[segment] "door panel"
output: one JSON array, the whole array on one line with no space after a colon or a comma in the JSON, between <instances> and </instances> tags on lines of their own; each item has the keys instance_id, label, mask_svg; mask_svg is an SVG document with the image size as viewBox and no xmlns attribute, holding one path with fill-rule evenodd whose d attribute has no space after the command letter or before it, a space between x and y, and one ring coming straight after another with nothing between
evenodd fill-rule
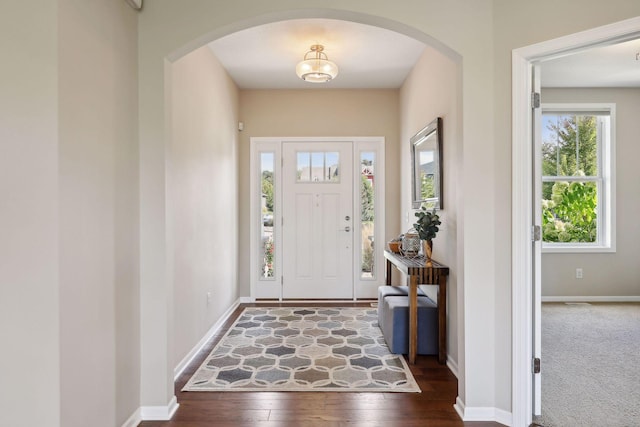
<instances>
[{"instance_id":1,"label":"door panel","mask_svg":"<svg viewBox=\"0 0 640 427\"><path fill-rule=\"evenodd\" d=\"M313 197L309 194L295 194L295 210L290 219L291 225L296 231L294 236L295 258L294 269L295 267L295 277L302 279L309 279L313 277L313 251L311 245L313 241ZM291 255L284 258L291 259ZM289 221L289 215L287 215Z\"/></svg>"},{"instance_id":2,"label":"door panel","mask_svg":"<svg viewBox=\"0 0 640 427\"><path fill-rule=\"evenodd\" d=\"M338 279L340 274L339 268L340 262L338 255L339 251L334 250L340 246L340 237L341 231L339 231L340 201L340 194L324 194L321 198L321 204L324 208L325 219L321 223L323 227L321 236L322 244L323 261L320 265L319 277L323 279Z\"/></svg>"},{"instance_id":3,"label":"door panel","mask_svg":"<svg viewBox=\"0 0 640 427\"><path fill-rule=\"evenodd\" d=\"M542 107L532 109L533 167L533 199L532 203L533 209L532 216L534 224L541 227L542 223L542 209L541 205L542 193ZM532 242L533 299L532 313L533 317L533 353L532 358L541 358L541 253L542 241L540 236L540 240ZM533 415L541 415L541 373L533 373ZM540 74L540 65L534 65L532 71L532 80L533 92L541 93Z\"/></svg>"},{"instance_id":4,"label":"door panel","mask_svg":"<svg viewBox=\"0 0 640 427\"><path fill-rule=\"evenodd\" d=\"M283 298L353 298L353 290L353 213L352 144L347 142L334 143L314 142L285 142L283 149Z\"/></svg>"}]
</instances>

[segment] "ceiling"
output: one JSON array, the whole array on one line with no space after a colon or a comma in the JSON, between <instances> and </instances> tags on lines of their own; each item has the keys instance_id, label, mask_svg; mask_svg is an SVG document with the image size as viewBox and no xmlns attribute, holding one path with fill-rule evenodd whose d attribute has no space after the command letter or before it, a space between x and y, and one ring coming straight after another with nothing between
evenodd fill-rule
<instances>
[{"instance_id":1,"label":"ceiling","mask_svg":"<svg viewBox=\"0 0 640 427\"><path fill-rule=\"evenodd\" d=\"M585 51L541 63L541 80L542 87L640 87L640 38L629 41L612 45L592 48Z\"/></svg>"},{"instance_id":2,"label":"ceiling","mask_svg":"<svg viewBox=\"0 0 640 427\"><path fill-rule=\"evenodd\" d=\"M251 28L228 35L209 44L210 48L236 83L242 89L364 88L399 88L425 48L425 44L410 37L382 28L346 21L326 19L297 19L272 23ZM307 83L298 78L295 71L296 64L301 61L312 44L322 44L329 59L337 64L340 72L335 79L325 84Z\"/></svg>"},{"instance_id":3,"label":"ceiling","mask_svg":"<svg viewBox=\"0 0 640 427\"><path fill-rule=\"evenodd\" d=\"M296 19L267 24L236 32L210 43L209 47L241 89L370 88L399 88L425 49L425 44L407 36L386 29L353 22L329 19ZM640 87L640 39L592 49L546 61L542 65L542 87ZM312 44L323 44L328 57L338 65L340 74L332 81L325 84L304 83L295 73L295 66L301 60Z\"/></svg>"}]
</instances>

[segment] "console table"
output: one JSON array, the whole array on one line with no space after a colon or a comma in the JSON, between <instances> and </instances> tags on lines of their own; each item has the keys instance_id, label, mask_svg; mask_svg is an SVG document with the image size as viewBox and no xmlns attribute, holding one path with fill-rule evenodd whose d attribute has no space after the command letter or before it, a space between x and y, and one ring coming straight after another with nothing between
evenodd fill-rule
<instances>
[{"instance_id":1,"label":"console table","mask_svg":"<svg viewBox=\"0 0 640 427\"><path fill-rule=\"evenodd\" d=\"M385 249L384 254L386 261L386 284L391 286L391 270L393 265L408 277L409 295L409 362L414 365L417 352L417 332L418 327L417 318L417 284L433 284L438 285L437 309L438 313L438 361L442 364L446 363L446 285L449 268L442 264L432 260L433 267L425 267L425 258L421 256L413 257L406 257Z\"/></svg>"}]
</instances>

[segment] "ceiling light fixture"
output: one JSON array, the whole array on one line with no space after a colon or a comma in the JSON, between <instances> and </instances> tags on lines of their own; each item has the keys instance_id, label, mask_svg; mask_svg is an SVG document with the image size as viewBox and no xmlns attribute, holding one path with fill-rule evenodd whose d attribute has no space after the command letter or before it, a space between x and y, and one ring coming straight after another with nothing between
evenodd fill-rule
<instances>
[{"instance_id":1,"label":"ceiling light fixture","mask_svg":"<svg viewBox=\"0 0 640 427\"><path fill-rule=\"evenodd\" d=\"M315 83L325 83L335 78L338 73L338 68L336 64L328 59L327 55L323 52L325 46L317 44L311 46L309 51L304 55L303 61L297 64L296 69L297 75L303 80Z\"/></svg>"}]
</instances>

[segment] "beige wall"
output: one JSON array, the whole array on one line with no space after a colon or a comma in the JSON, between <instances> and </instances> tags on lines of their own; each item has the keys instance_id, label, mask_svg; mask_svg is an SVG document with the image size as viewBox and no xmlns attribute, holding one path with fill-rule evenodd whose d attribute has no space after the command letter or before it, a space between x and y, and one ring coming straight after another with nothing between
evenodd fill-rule
<instances>
[{"instance_id":1,"label":"beige wall","mask_svg":"<svg viewBox=\"0 0 640 427\"><path fill-rule=\"evenodd\" d=\"M596 89L543 89L542 94L543 103L616 103L616 169L616 252L596 254L560 254L548 253L542 255L542 296L640 296L640 265L637 261L637 249L640 238L640 224L637 219L637 215L640 210L640 194L637 189L640 178L638 163L640 156L639 136L640 132L640 89L628 88L612 89L600 88ZM575 279L575 268L583 268L584 279Z\"/></svg>"},{"instance_id":2,"label":"beige wall","mask_svg":"<svg viewBox=\"0 0 640 427\"><path fill-rule=\"evenodd\" d=\"M60 0L58 9L59 29L59 115L60 267L61 424L66 427L93 425L109 427L123 423L139 406L139 327L137 240L138 155L137 148L137 44L137 14L123 2Z\"/></svg>"},{"instance_id":3,"label":"beige wall","mask_svg":"<svg viewBox=\"0 0 640 427\"><path fill-rule=\"evenodd\" d=\"M202 47L174 63L171 68L171 138L169 144L168 181L168 215L170 219L171 253L169 261L172 265L174 289L174 343L172 366L177 366L180 362L238 297L237 264L237 207L239 194L237 189L238 103L238 89L207 47ZM207 292L212 296L207 303Z\"/></svg>"},{"instance_id":4,"label":"beige wall","mask_svg":"<svg viewBox=\"0 0 640 427\"><path fill-rule=\"evenodd\" d=\"M240 97L240 119L244 124L244 129L241 133L240 171L248 171L250 158L250 137L325 136L385 136L386 188L386 222L387 239L399 233L399 193L395 190L399 185L399 117L398 90L326 90L311 89L307 90L242 90ZM240 269L239 278L241 295L250 295L250 281L248 269ZM249 224L249 196L240 198L240 223ZM240 227L240 254L249 253L249 227ZM249 172L240 174L240 194L249 195Z\"/></svg>"},{"instance_id":5,"label":"beige wall","mask_svg":"<svg viewBox=\"0 0 640 427\"><path fill-rule=\"evenodd\" d=\"M3 384L1 395L0 425L12 426L120 426L139 406L139 340L137 174L137 16L124 2L90 2L62 0L36 5L19 1L4 2L0 22L2 51L6 61L0 71L0 152L0 292L0 308L3 348L11 350L2 352Z\"/></svg>"},{"instance_id":6,"label":"beige wall","mask_svg":"<svg viewBox=\"0 0 640 427\"><path fill-rule=\"evenodd\" d=\"M56 427L60 425L60 384L58 268L58 139L57 6L55 2L43 2L37 7L21 0L3 1L0 16L0 49L2 56L0 76L0 334L2 345L0 364L3 368L0 392L0 425L20 427L39 426Z\"/></svg>"},{"instance_id":7,"label":"beige wall","mask_svg":"<svg viewBox=\"0 0 640 427\"><path fill-rule=\"evenodd\" d=\"M493 62L495 71L493 78L495 86L492 96L495 113L494 121L496 142L495 165L511 165L511 50L640 15L640 2L623 0L614 0L604 3L596 0L574 1L558 1L548 0L533 2L505 0L494 0L494 51ZM492 259L496 266L496 281L500 284L495 295L496 306L505 308L511 306L510 277L511 273L510 258L511 167L497 167L496 172L496 207L494 221L500 232L496 239L496 251ZM507 349L511 347L511 310L502 309L496 312L496 332L500 338L497 344L501 350L496 353L495 363L497 367L510 365ZM496 401L500 407L507 405L511 397L510 390L500 389L496 397ZM511 377L508 369L498 369L498 381L502 382Z\"/></svg>"},{"instance_id":8,"label":"beige wall","mask_svg":"<svg viewBox=\"0 0 640 427\"><path fill-rule=\"evenodd\" d=\"M457 220L458 216L458 203L457 191L460 184L458 178L462 163L459 131L460 123L459 110L460 76L459 65L446 56L431 47L427 47L405 81L400 91L401 153L401 164L393 168L401 171L401 231L407 231L416 220L411 202L411 175L410 138L438 116L443 118L443 204L444 208L438 212L441 218L442 224L434 242L434 258L451 267L448 280L447 313L448 356L457 366L458 354L458 269L459 261Z\"/></svg>"}]
</instances>

